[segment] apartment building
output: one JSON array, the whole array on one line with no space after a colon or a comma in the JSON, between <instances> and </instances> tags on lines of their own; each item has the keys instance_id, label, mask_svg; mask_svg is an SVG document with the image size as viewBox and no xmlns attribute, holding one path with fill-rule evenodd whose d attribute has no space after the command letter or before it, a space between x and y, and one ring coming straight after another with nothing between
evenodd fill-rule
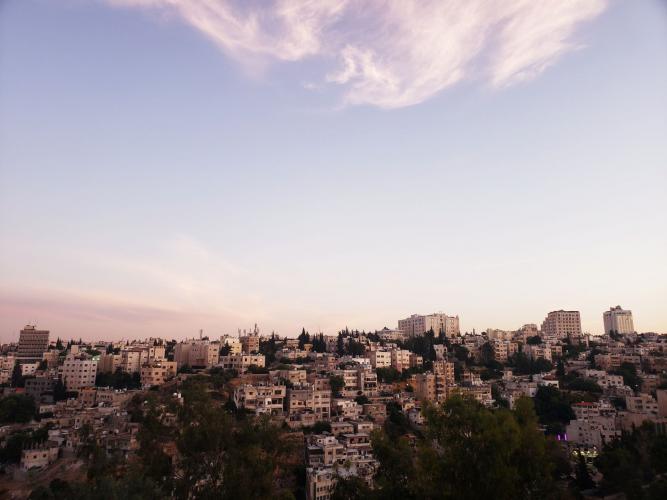
<instances>
[{"instance_id":1,"label":"apartment building","mask_svg":"<svg viewBox=\"0 0 667 500\"><path fill-rule=\"evenodd\" d=\"M68 391L77 391L83 388L95 386L95 381L97 373L97 361L84 354L76 355L68 354L65 359L59 370L61 378L65 386Z\"/></svg>"},{"instance_id":2,"label":"apartment building","mask_svg":"<svg viewBox=\"0 0 667 500\"><path fill-rule=\"evenodd\" d=\"M201 340L191 340L179 343L175 346L174 353L174 359L179 369L183 366L187 365L191 367L200 368L210 367L218 364L219 358L220 344L216 342L212 342L199 339Z\"/></svg>"},{"instance_id":3,"label":"apartment building","mask_svg":"<svg viewBox=\"0 0 667 500\"><path fill-rule=\"evenodd\" d=\"M369 353L370 362L373 368L382 368L391 366L392 356L390 351L384 350L374 350Z\"/></svg>"},{"instance_id":4,"label":"apartment building","mask_svg":"<svg viewBox=\"0 0 667 500\"><path fill-rule=\"evenodd\" d=\"M436 313L428 315L419 315L415 314L407 318L398 321L398 329L409 336L422 335L427 332L432 330L436 336L443 332L448 338L460 336L459 316L448 316L442 313Z\"/></svg>"},{"instance_id":5,"label":"apartment building","mask_svg":"<svg viewBox=\"0 0 667 500\"><path fill-rule=\"evenodd\" d=\"M331 409L331 390L317 390L312 384L304 383L287 389L286 409L290 417L296 414L306 412L312 412L315 416L315 421L329 420Z\"/></svg>"},{"instance_id":6,"label":"apartment building","mask_svg":"<svg viewBox=\"0 0 667 500\"><path fill-rule=\"evenodd\" d=\"M549 312L542 325L542 334L546 336L553 336L558 339L571 338L576 338L582 336L580 313L579 311L570 311L561 310Z\"/></svg>"},{"instance_id":7,"label":"apartment building","mask_svg":"<svg viewBox=\"0 0 667 500\"><path fill-rule=\"evenodd\" d=\"M409 350L397 349L391 349L391 366L400 372L401 372L405 369L410 368L410 360L413 353Z\"/></svg>"},{"instance_id":8,"label":"apartment building","mask_svg":"<svg viewBox=\"0 0 667 500\"><path fill-rule=\"evenodd\" d=\"M174 361L154 360L142 365L140 373L142 388L146 389L154 386L158 386L162 385L177 374L177 363Z\"/></svg>"},{"instance_id":9,"label":"apartment building","mask_svg":"<svg viewBox=\"0 0 667 500\"><path fill-rule=\"evenodd\" d=\"M265 356L261 354L237 354L235 355L221 356L219 359L219 363L225 370L235 370L240 374L245 373L250 366L265 367Z\"/></svg>"},{"instance_id":10,"label":"apartment building","mask_svg":"<svg viewBox=\"0 0 667 500\"><path fill-rule=\"evenodd\" d=\"M238 354L242 353L242 345L240 339L235 337L232 337L228 335L223 335L225 336L221 336L220 341L221 346L228 346L229 350L228 354Z\"/></svg>"},{"instance_id":11,"label":"apartment building","mask_svg":"<svg viewBox=\"0 0 667 500\"><path fill-rule=\"evenodd\" d=\"M234 394L234 402L238 408L242 408L253 412L257 415L265 414L276 415L283 415L284 411L284 404L286 396L286 386L273 384L259 385L244 384L235 389Z\"/></svg>"},{"instance_id":12,"label":"apartment building","mask_svg":"<svg viewBox=\"0 0 667 500\"><path fill-rule=\"evenodd\" d=\"M49 342L49 330L37 330L35 325L27 325L20 331L18 347L17 358L20 362L36 362L42 361L43 353L48 350Z\"/></svg>"},{"instance_id":13,"label":"apartment building","mask_svg":"<svg viewBox=\"0 0 667 500\"><path fill-rule=\"evenodd\" d=\"M630 334L635 332L633 321L632 312L629 310L623 310L619 304L618 306L612 307L603 313L604 332L607 334L611 333L624 334Z\"/></svg>"}]
</instances>

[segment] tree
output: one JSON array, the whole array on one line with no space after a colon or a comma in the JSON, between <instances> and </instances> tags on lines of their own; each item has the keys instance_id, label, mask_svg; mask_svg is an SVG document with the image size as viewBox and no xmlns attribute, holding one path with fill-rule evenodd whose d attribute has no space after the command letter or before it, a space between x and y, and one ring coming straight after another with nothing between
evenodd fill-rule
<instances>
[{"instance_id":1,"label":"tree","mask_svg":"<svg viewBox=\"0 0 667 500\"><path fill-rule=\"evenodd\" d=\"M539 335L535 335L535 336L528 337L525 342L529 345L540 345L542 342L542 340L540 336Z\"/></svg>"},{"instance_id":2,"label":"tree","mask_svg":"<svg viewBox=\"0 0 667 500\"><path fill-rule=\"evenodd\" d=\"M401 378L401 374L396 368L392 367L381 367L376 369L376 373L380 381L384 383L393 383L399 381Z\"/></svg>"},{"instance_id":3,"label":"tree","mask_svg":"<svg viewBox=\"0 0 667 500\"><path fill-rule=\"evenodd\" d=\"M513 412L504 409L492 411L469 399L454 396L445 402L442 407L428 407L426 411L428 440L422 445L418 459L424 491L419 496L428 498L467 499L489 498L502 499L535 498L554 498L555 494L552 477L554 466L545 437L537 430L537 421L530 399L522 398L517 404L517 409Z\"/></svg>"},{"instance_id":4,"label":"tree","mask_svg":"<svg viewBox=\"0 0 667 500\"><path fill-rule=\"evenodd\" d=\"M641 383L641 377L637 373L636 368L634 364L625 362L620 365L619 369L610 371L610 373L623 376L624 384L630 387L635 391L639 390Z\"/></svg>"},{"instance_id":5,"label":"tree","mask_svg":"<svg viewBox=\"0 0 667 500\"><path fill-rule=\"evenodd\" d=\"M305 344L310 342L310 336L308 332L306 332L305 328L302 328L302 332L301 333L297 338L298 338L299 346L300 349L303 349Z\"/></svg>"},{"instance_id":6,"label":"tree","mask_svg":"<svg viewBox=\"0 0 667 500\"><path fill-rule=\"evenodd\" d=\"M364 481L358 477L354 476L343 477L338 476L334 490L331 496L331 500L366 500L371 496L372 491Z\"/></svg>"},{"instance_id":7,"label":"tree","mask_svg":"<svg viewBox=\"0 0 667 500\"><path fill-rule=\"evenodd\" d=\"M367 396L363 395L360 395L355 398L355 402L360 405L368 404L370 401Z\"/></svg>"},{"instance_id":8,"label":"tree","mask_svg":"<svg viewBox=\"0 0 667 500\"><path fill-rule=\"evenodd\" d=\"M31 421L34 417L36 412L36 407L33 397L22 394L14 394L0 399L0 424L15 423L26 423Z\"/></svg>"},{"instance_id":9,"label":"tree","mask_svg":"<svg viewBox=\"0 0 667 500\"><path fill-rule=\"evenodd\" d=\"M575 472L576 474L576 484L579 491L584 491L593 488L595 484L591 477L586 464L583 454L577 453L578 457L577 460L577 464Z\"/></svg>"},{"instance_id":10,"label":"tree","mask_svg":"<svg viewBox=\"0 0 667 500\"><path fill-rule=\"evenodd\" d=\"M568 422L576 417L568 401L562 393L557 388L550 386L539 386L534 399L535 410L539 418L540 423L547 426L547 432L553 434L559 434L563 432L565 424L570 423Z\"/></svg>"},{"instance_id":11,"label":"tree","mask_svg":"<svg viewBox=\"0 0 667 500\"><path fill-rule=\"evenodd\" d=\"M20 363L16 361L13 369L11 379L11 383L12 387L24 387L25 381L22 371Z\"/></svg>"},{"instance_id":12,"label":"tree","mask_svg":"<svg viewBox=\"0 0 667 500\"><path fill-rule=\"evenodd\" d=\"M602 387L599 386L595 380L588 378L580 377L575 378L567 384L567 389L574 391L580 391L593 393L597 394L601 394L603 391Z\"/></svg>"},{"instance_id":13,"label":"tree","mask_svg":"<svg viewBox=\"0 0 667 500\"><path fill-rule=\"evenodd\" d=\"M335 376L331 376L329 380L332 393L335 395L339 395L345 384L343 377L334 375Z\"/></svg>"}]
</instances>

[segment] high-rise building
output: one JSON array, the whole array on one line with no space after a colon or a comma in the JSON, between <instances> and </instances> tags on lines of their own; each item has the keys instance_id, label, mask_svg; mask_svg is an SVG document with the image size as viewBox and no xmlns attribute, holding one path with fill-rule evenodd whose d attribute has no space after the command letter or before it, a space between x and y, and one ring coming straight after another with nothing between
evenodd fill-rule
<instances>
[{"instance_id":1,"label":"high-rise building","mask_svg":"<svg viewBox=\"0 0 667 500\"><path fill-rule=\"evenodd\" d=\"M627 334L634 333L634 327L632 313L630 310L623 310L620 305L614 307L610 307L610 310L604 312L603 315L604 329L606 334L612 332L620 334Z\"/></svg>"},{"instance_id":2,"label":"high-rise building","mask_svg":"<svg viewBox=\"0 0 667 500\"><path fill-rule=\"evenodd\" d=\"M571 337L579 337L582 335L580 311L568 311L560 310L549 312L542 325L542 334L547 337L555 337L559 339Z\"/></svg>"},{"instance_id":3,"label":"high-rise building","mask_svg":"<svg viewBox=\"0 0 667 500\"><path fill-rule=\"evenodd\" d=\"M442 332L448 337L455 337L460 335L459 316L448 316L442 313L435 313L428 315L419 315L415 314L407 318L398 321L398 329L410 336L421 335L431 330L437 335Z\"/></svg>"},{"instance_id":4,"label":"high-rise building","mask_svg":"<svg viewBox=\"0 0 667 500\"><path fill-rule=\"evenodd\" d=\"M18 348L18 355L17 357L20 362L27 362L42 361L43 353L48 350L49 342L49 330L37 330L34 325L26 325L20 333Z\"/></svg>"}]
</instances>

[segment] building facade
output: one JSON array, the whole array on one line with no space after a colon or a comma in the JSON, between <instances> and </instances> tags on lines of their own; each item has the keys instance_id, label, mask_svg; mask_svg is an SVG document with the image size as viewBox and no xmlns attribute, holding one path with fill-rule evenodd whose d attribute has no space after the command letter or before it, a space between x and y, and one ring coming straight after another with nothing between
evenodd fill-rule
<instances>
[{"instance_id":1,"label":"building facade","mask_svg":"<svg viewBox=\"0 0 667 500\"><path fill-rule=\"evenodd\" d=\"M635 332L633 321L632 312L629 310L623 310L620 305L619 306L613 307L603 313L603 321L605 334L613 333L622 334L630 334Z\"/></svg>"},{"instance_id":2,"label":"building facade","mask_svg":"<svg viewBox=\"0 0 667 500\"><path fill-rule=\"evenodd\" d=\"M26 325L20 332L17 357L22 362L29 362L42 361L43 353L48 350L49 342L49 330L37 330L34 325Z\"/></svg>"},{"instance_id":3,"label":"building facade","mask_svg":"<svg viewBox=\"0 0 667 500\"><path fill-rule=\"evenodd\" d=\"M435 313L428 315L419 315L415 314L407 318L398 321L398 329L409 336L422 335L431 330L437 335L442 332L448 337L455 337L460 335L459 316L448 316L442 313Z\"/></svg>"},{"instance_id":4,"label":"building facade","mask_svg":"<svg viewBox=\"0 0 667 500\"><path fill-rule=\"evenodd\" d=\"M542 335L548 337L554 337L558 339L581 337L582 333L580 315L580 311L570 311L561 310L549 312L542 325Z\"/></svg>"}]
</instances>

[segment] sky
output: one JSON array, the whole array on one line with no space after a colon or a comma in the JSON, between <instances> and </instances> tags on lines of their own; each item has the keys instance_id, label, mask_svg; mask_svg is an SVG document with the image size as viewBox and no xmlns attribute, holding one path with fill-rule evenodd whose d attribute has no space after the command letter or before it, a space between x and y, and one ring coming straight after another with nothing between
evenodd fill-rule
<instances>
[{"instance_id":1,"label":"sky","mask_svg":"<svg viewBox=\"0 0 667 500\"><path fill-rule=\"evenodd\" d=\"M618 304L633 311L636 330L667 332L667 8L665 1L580 0L314 1L299 0L5 0L0 3L0 342L15 341L22 326L32 322L62 338L121 339L230 334L258 323L261 331L293 336L305 329L332 334L345 327L375 331L413 313L443 312L460 317L462 330L515 329L526 323L540 324L549 310L580 309L584 331L602 333L602 311Z\"/></svg>"}]
</instances>

